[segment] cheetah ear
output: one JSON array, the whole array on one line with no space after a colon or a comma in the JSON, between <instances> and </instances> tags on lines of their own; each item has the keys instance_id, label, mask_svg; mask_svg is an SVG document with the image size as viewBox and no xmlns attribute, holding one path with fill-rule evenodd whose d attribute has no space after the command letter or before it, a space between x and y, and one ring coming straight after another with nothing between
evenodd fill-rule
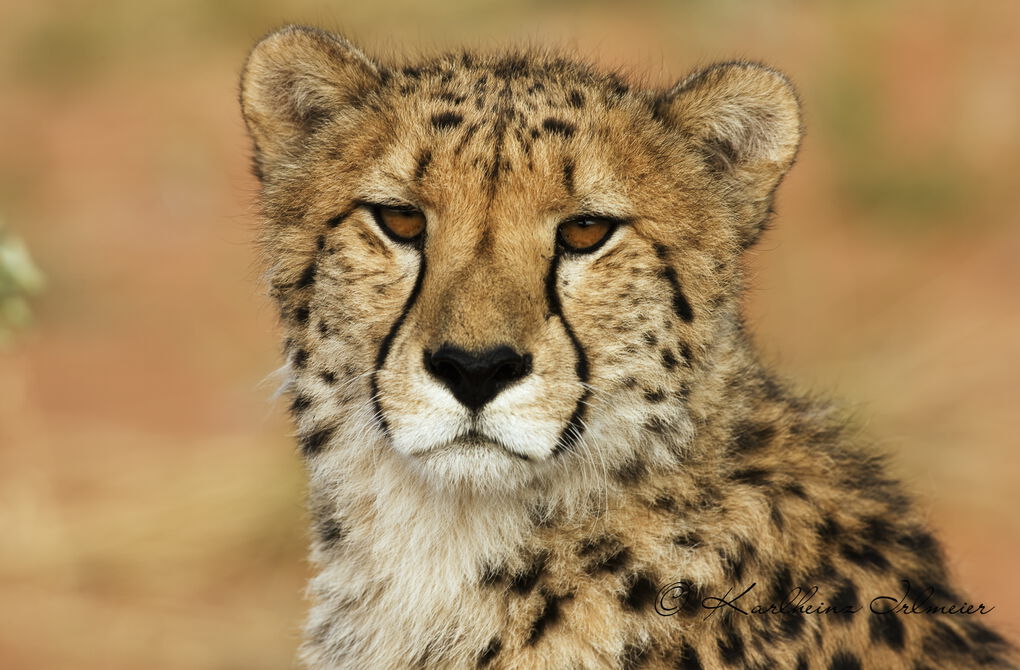
<instances>
[{"instance_id":1,"label":"cheetah ear","mask_svg":"<svg viewBox=\"0 0 1020 670\"><path fill-rule=\"evenodd\" d=\"M783 74L761 64L737 62L714 65L690 76L657 101L654 110L657 117L678 129L690 140L701 155L708 170L729 182L728 191L735 193L741 222L743 243L748 247L760 235L770 211L773 193L795 158L802 134L799 100L793 87Z\"/></svg>"},{"instance_id":2,"label":"cheetah ear","mask_svg":"<svg viewBox=\"0 0 1020 670\"><path fill-rule=\"evenodd\" d=\"M301 149L303 143L318 125L356 104L382 81L382 69L343 38L323 31L297 26L287 26L266 36L252 50L242 71L240 100L243 116L255 147L256 174L261 179L264 171Z\"/></svg>"}]
</instances>

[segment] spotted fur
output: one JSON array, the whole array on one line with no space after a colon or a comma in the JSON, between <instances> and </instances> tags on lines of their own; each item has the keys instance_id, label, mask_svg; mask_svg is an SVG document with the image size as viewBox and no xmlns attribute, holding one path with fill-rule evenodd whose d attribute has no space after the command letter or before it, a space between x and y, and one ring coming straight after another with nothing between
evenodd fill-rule
<instances>
[{"instance_id":1,"label":"spotted fur","mask_svg":"<svg viewBox=\"0 0 1020 670\"><path fill-rule=\"evenodd\" d=\"M292 26L266 37L253 51L242 74L242 110L254 143L269 280L284 329L292 412L310 480L314 603L301 656L309 668L627 669L1012 667L1010 648L975 617L847 613L877 596L900 594L902 581L936 590L930 601L941 606L964 601L949 586L940 551L900 487L831 406L793 393L759 363L741 321L742 254L766 228L774 191L794 158L801 134L798 100L785 77L765 66L740 62L710 66L666 91L649 91L567 59L539 52L449 55L406 65L376 63L337 35ZM470 353L504 348L528 357L513 381L472 414L428 368L429 354L445 346ZM704 600L736 594L754 583L753 602L782 604L795 589L816 587L830 614L749 616L703 609ZM604 244L590 254L574 254L556 242L559 223L586 214L619 223ZM373 206L413 206L428 219L423 236L405 244L382 232Z\"/></svg>"}]
</instances>

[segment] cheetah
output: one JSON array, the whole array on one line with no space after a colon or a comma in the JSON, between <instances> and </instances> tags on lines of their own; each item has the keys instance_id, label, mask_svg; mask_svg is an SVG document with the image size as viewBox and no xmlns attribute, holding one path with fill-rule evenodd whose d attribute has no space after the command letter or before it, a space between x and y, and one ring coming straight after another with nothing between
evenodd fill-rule
<instances>
[{"instance_id":1,"label":"cheetah","mask_svg":"<svg viewBox=\"0 0 1020 670\"><path fill-rule=\"evenodd\" d=\"M702 69L668 90L651 90L549 51L458 52L404 64L384 64L328 31L290 26L268 35L253 49L243 69L240 98L260 184L261 246L284 335L288 398L309 480L313 602L300 655L306 668L387 670L396 668L524 670L777 668L827 670L1016 667L1011 645L980 621L990 606L969 601L950 586L940 549L904 491L837 408L793 391L760 362L742 319L743 253L760 238L770 219L773 194L797 154L803 128L797 95L786 77L765 65L733 61Z\"/></svg>"}]
</instances>

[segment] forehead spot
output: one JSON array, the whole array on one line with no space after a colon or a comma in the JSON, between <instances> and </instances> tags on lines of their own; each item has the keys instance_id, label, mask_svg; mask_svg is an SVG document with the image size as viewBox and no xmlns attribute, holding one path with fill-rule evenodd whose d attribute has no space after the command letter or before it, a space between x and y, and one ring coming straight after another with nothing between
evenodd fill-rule
<instances>
[{"instance_id":1,"label":"forehead spot","mask_svg":"<svg viewBox=\"0 0 1020 670\"><path fill-rule=\"evenodd\" d=\"M570 138L576 131L576 127L572 124L557 118L549 117L542 122L543 129L551 133L558 134L566 138Z\"/></svg>"},{"instance_id":2,"label":"forehead spot","mask_svg":"<svg viewBox=\"0 0 1020 670\"><path fill-rule=\"evenodd\" d=\"M436 129L443 130L458 127L463 121L463 117L458 113L450 111L432 115L431 122Z\"/></svg>"}]
</instances>

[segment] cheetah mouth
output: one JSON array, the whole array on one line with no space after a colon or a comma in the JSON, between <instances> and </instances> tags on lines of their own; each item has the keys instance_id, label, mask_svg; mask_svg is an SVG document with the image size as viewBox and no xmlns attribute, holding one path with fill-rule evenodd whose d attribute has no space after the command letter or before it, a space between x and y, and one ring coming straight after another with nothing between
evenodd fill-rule
<instances>
[{"instance_id":1,"label":"cheetah mouth","mask_svg":"<svg viewBox=\"0 0 1020 670\"><path fill-rule=\"evenodd\" d=\"M531 460L530 456L514 449L498 438L484 434L475 428L471 428L445 444L439 449L452 451L475 450L493 450L501 451L515 458L526 461Z\"/></svg>"}]
</instances>

